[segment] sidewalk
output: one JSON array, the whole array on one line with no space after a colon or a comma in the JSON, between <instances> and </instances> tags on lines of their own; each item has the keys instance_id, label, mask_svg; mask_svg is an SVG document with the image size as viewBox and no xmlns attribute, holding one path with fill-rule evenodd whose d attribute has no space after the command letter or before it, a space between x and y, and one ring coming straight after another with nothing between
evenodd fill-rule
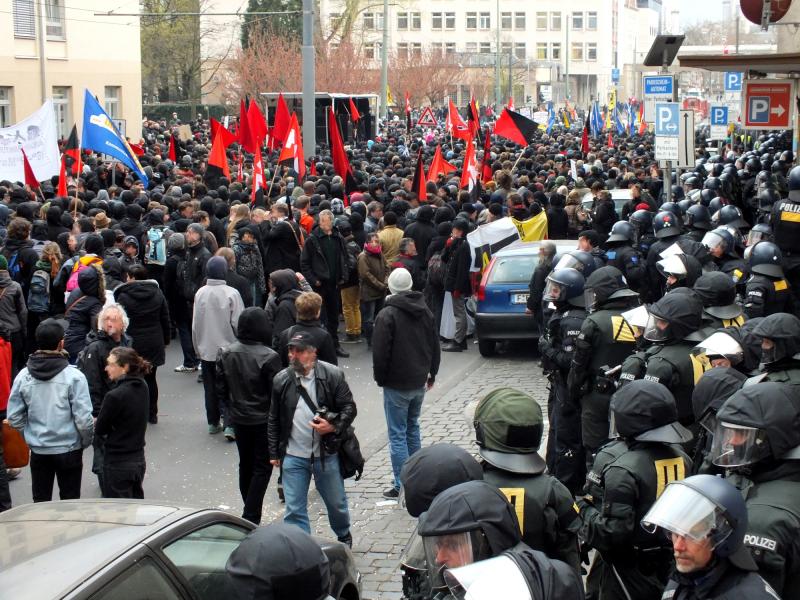
<instances>
[{"instance_id":1,"label":"sidewalk","mask_svg":"<svg viewBox=\"0 0 800 600\"><path fill-rule=\"evenodd\" d=\"M360 481L347 480L346 485L351 515L354 557L363 578L363 598L369 600L394 600L402 597L399 564L400 556L414 528L415 522L395 501L386 500L381 494L391 483L391 467L387 443L384 436L380 447L361 449L368 458L364 475ZM462 376L439 382L426 396L421 417L422 442L424 446L439 442L455 443L475 454L474 432L464 416L464 409L468 403L479 399L493 389L500 387L513 387L532 395L546 411L547 381L542 377L537 358L531 351L525 352L516 347L509 354L487 359L481 358L475 345L471 344L469 352L463 355L466 366ZM312 532L323 537L331 536L324 505L312 491L309 513L312 519Z\"/></svg>"}]
</instances>

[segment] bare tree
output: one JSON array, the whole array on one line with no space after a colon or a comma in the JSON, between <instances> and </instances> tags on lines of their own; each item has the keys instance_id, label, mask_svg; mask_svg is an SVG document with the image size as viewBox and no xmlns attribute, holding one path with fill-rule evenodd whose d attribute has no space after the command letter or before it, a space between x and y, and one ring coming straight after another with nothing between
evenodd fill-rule
<instances>
[{"instance_id":1,"label":"bare tree","mask_svg":"<svg viewBox=\"0 0 800 600\"><path fill-rule=\"evenodd\" d=\"M431 50L403 53L393 53L390 59L389 70L389 80L390 88L397 91L396 103L400 101L399 96L408 92L412 105L417 106L424 104L424 100L431 104L437 104L460 79L462 72L455 58L451 55L443 54L441 50Z\"/></svg>"}]
</instances>

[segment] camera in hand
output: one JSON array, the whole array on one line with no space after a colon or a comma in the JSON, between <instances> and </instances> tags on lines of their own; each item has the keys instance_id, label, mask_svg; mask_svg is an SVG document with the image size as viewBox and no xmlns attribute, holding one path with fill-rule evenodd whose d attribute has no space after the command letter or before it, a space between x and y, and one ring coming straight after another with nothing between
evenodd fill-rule
<instances>
[{"instance_id":1,"label":"camera in hand","mask_svg":"<svg viewBox=\"0 0 800 600\"><path fill-rule=\"evenodd\" d=\"M315 419L323 419L329 422L329 423L333 423L338 417L338 413L333 412L328 410L324 407L319 407L315 412Z\"/></svg>"}]
</instances>

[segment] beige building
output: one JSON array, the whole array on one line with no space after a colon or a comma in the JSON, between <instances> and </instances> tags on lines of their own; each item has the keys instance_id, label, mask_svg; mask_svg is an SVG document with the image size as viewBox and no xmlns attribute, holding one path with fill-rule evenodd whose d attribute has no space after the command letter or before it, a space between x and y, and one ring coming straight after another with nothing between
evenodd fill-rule
<instances>
[{"instance_id":1,"label":"beige building","mask_svg":"<svg viewBox=\"0 0 800 600\"><path fill-rule=\"evenodd\" d=\"M0 64L0 127L12 124L31 114L49 97L54 100L59 135L68 136L73 124L77 123L79 133L82 126L84 88L88 88L98 99L112 119L123 121L127 136L136 141L140 138L142 116L141 99L141 68L139 19L135 17L100 17L93 14L114 8L118 12L136 13L140 7L137 0L116 0L111 8L108 2L100 0L0 0ZM45 31L43 58L40 51L42 41L38 36Z\"/></svg>"}]
</instances>

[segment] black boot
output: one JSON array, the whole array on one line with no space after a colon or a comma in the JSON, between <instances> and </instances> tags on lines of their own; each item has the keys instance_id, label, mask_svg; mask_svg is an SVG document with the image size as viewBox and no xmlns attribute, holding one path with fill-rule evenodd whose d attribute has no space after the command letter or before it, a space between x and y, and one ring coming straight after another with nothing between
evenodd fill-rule
<instances>
[{"instance_id":1,"label":"black boot","mask_svg":"<svg viewBox=\"0 0 800 600\"><path fill-rule=\"evenodd\" d=\"M466 348L461 345L463 344L454 341L448 343L441 346L441 351L446 352L461 352Z\"/></svg>"}]
</instances>

